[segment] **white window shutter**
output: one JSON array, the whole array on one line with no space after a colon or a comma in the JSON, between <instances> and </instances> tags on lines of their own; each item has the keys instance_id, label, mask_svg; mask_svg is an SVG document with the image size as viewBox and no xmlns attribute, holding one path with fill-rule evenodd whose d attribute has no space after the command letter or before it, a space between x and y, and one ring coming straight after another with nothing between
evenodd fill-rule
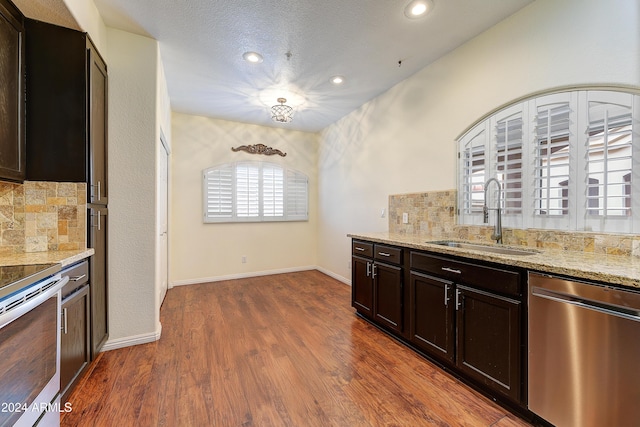
<instances>
[{"instance_id":1,"label":"white window shutter","mask_svg":"<svg viewBox=\"0 0 640 427\"><path fill-rule=\"evenodd\" d=\"M229 221L233 216L233 169L231 165L224 165L205 170L203 175L204 181L203 187L204 189L204 221L208 222Z\"/></svg>"},{"instance_id":2,"label":"white window shutter","mask_svg":"<svg viewBox=\"0 0 640 427\"><path fill-rule=\"evenodd\" d=\"M284 171L282 167L272 164L266 163L262 165L262 189L263 211L263 216L267 218L283 218L285 213L284 206Z\"/></svg>"},{"instance_id":3,"label":"white window shutter","mask_svg":"<svg viewBox=\"0 0 640 427\"><path fill-rule=\"evenodd\" d=\"M286 202L287 218L290 220L308 220L308 178L303 174L292 170L288 170L286 183L287 185L287 198Z\"/></svg>"},{"instance_id":4,"label":"white window shutter","mask_svg":"<svg viewBox=\"0 0 640 427\"><path fill-rule=\"evenodd\" d=\"M258 165L253 163L238 163L236 166L236 217L241 218L249 219L260 217L260 170Z\"/></svg>"},{"instance_id":5,"label":"white window shutter","mask_svg":"<svg viewBox=\"0 0 640 427\"><path fill-rule=\"evenodd\" d=\"M460 212L460 217L463 223L467 224L480 223L484 201L483 187L487 177L487 159L486 146L488 138L487 123L482 123L468 132L459 142L460 186L459 202Z\"/></svg>"},{"instance_id":6,"label":"white window shutter","mask_svg":"<svg viewBox=\"0 0 640 427\"><path fill-rule=\"evenodd\" d=\"M523 120L522 113L518 112L508 117L498 119L495 126L495 134L494 157L496 176L500 182L502 187L502 207L504 215L514 214L518 215L522 214L523 185Z\"/></svg>"}]
</instances>

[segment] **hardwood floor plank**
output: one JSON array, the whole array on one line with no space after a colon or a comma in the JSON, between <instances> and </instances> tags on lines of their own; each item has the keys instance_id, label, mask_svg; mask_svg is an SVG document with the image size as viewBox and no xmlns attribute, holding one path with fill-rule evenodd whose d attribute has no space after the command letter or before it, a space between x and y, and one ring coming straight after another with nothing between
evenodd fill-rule
<instances>
[{"instance_id":1,"label":"hardwood floor plank","mask_svg":"<svg viewBox=\"0 0 640 427\"><path fill-rule=\"evenodd\" d=\"M74 411L61 418L61 426L205 426L430 426L524 426L528 424L459 382L423 358L355 315L350 305L350 287L316 271L309 271L173 288L169 291L161 310L162 336L158 342L106 352L99 356L90 375L82 380L69 398Z\"/></svg>"}]
</instances>

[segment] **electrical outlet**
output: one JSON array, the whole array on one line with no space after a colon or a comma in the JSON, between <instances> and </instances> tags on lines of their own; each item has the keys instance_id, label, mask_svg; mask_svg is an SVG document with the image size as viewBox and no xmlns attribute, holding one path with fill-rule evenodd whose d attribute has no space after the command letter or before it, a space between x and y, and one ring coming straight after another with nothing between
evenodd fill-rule
<instances>
[{"instance_id":1,"label":"electrical outlet","mask_svg":"<svg viewBox=\"0 0 640 427\"><path fill-rule=\"evenodd\" d=\"M348 261L348 265L347 266L348 270L351 270L351 261Z\"/></svg>"},{"instance_id":2,"label":"electrical outlet","mask_svg":"<svg viewBox=\"0 0 640 427\"><path fill-rule=\"evenodd\" d=\"M247 258L244 254L241 258L241 262L244 263L248 262L247 261Z\"/></svg>"},{"instance_id":3,"label":"electrical outlet","mask_svg":"<svg viewBox=\"0 0 640 427\"><path fill-rule=\"evenodd\" d=\"M402 216L402 220L403 224L408 224L408 213L403 213Z\"/></svg>"},{"instance_id":4,"label":"electrical outlet","mask_svg":"<svg viewBox=\"0 0 640 427\"><path fill-rule=\"evenodd\" d=\"M382 208L380 217L383 218L385 218L386 212L386 208Z\"/></svg>"}]
</instances>

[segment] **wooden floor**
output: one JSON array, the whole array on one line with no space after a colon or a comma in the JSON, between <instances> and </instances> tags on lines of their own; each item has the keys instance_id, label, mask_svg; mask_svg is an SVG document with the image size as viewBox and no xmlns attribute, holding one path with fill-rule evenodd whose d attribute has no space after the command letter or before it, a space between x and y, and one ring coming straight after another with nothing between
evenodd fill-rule
<instances>
[{"instance_id":1,"label":"wooden floor","mask_svg":"<svg viewBox=\"0 0 640 427\"><path fill-rule=\"evenodd\" d=\"M316 271L310 271L173 288L169 291L161 310L162 336L158 342L105 352L94 362L92 372L83 379L69 398L73 410L62 416L61 426L305 426L492 426L501 427L529 425L443 372L427 361L356 316L350 305L350 287Z\"/></svg>"}]
</instances>

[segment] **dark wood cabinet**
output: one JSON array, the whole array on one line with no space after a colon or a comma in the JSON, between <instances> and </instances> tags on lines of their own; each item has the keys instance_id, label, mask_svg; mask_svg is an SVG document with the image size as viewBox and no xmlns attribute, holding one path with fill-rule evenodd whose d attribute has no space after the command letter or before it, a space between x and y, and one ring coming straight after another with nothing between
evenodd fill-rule
<instances>
[{"instance_id":1,"label":"dark wood cabinet","mask_svg":"<svg viewBox=\"0 0 640 427\"><path fill-rule=\"evenodd\" d=\"M26 176L25 133L25 42L24 16L10 1L0 0L0 180L23 182Z\"/></svg>"},{"instance_id":2,"label":"dark wood cabinet","mask_svg":"<svg viewBox=\"0 0 640 427\"><path fill-rule=\"evenodd\" d=\"M412 308L411 319L411 340L414 345L428 354L453 364L463 375L515 402L522 403L524 386L523 382L522 361L524 356L523 341L522 285L520 272L412 250L410 255Z\"/></svg>"},{"instance_id":3,"label":"dark wood cabinet","mask_svg":"<svg viewBox=\"0 0 640 427\"><path fill-rule=\"evenodd\" d=\"M87 182L87 203L108 204L107 163L107 67L86 33L26 18L25 25L28 36L26 40L27 78L27 179L39 181Z\"/></svg>"},{"instance_id":4,"label":"dark wood cabinet","mask_svg":"<svg viewBox=\"0 0 640 427\"><path fill-rule=\"evenodd\" d=\"M352 246L352 305L360 314L373 320L378 324L399 333L403 332L403 285L402 250L398 248L365 242L353 241Z\"/></svg>"},{"instance_id":5,"label":"dark wood cabinet","mask_svg":"<svg viewBox=\"0 0 640 427\"><path fill-rule=\"evenodd\" d=\"M457 315L457 343L456 362L459 369L470 377L516 401L521 400L521 355L520 351L521 341L521 305L520 301L460 285L456 287Z\"/></svg>"},{"instance_id":6,"label":"dark wood cabinet","mask_svg":"<svg viewBox=\"0 0 640 427\"><path fill-rule=\"evenodd\" d=\"M453 282L417 272L411 271L410 276L411 300L412 300L410 317L411 321L410 330L411 341L417 348L453 364L455 358L455 303L452 297L455 287Z\"/></svg>"},{"instance_id":7,"label":"dark wood cabinet","mask_svg":"<svg viewBox=\"0 0 640 427\"><path fill-rule=\"evenodd\" d=\"M402 332L402 299L403 269L397 266L375 261L372 268L373 281L374 285L374 314L376 321L385 326L398 332Z\"/></svg>"},{"instance_id":8,"label":"dark wood cabinet","mask_svg":"<svg viewBox=\"0 0 640 427\"><path fill-rule=\"evenodd\" d=\"M357 309L360 313L368 317L373 317L373 282L371 278L371 274L372 260L353 255L352 260L352 306Z\"/></svg>"},{"instance_id":9,"label":"dark wood cabinet","mask_svg":"<svg viewBox=\"0 0 640 427\"><path fill-rule=\"evenodd\" d=\"M94 254L90 257L89 262L91 281L90 293L91 301L91 348L92 360L96 357L102 347L108 338L109 333L108 314L107 259L107 250L108 208L93 205L88 208L88 213L87 218L88 222L89 246L94 248Z\"/></svg>"},{"instance_id":10,"label":"dark wood cabinet","mask_svg":"<svg viewBox=\"0 0 640 427\"><path fill-rule=\"evenodd\" d=\"M69 394L88 366L91 360L90 337L90 293L88 261L85 260L64 270L61 274L70 278L69 283L62 289L61 338L60 365L60 386L62 401L66 401Z\"/></svg>"}]
</instances>

